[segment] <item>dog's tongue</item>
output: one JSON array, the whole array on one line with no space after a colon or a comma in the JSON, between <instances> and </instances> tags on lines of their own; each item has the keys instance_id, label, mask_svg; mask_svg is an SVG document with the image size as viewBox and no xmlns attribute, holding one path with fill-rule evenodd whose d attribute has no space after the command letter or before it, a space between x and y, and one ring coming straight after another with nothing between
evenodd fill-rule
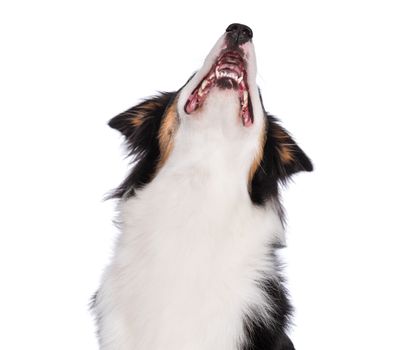
<instances>
[{"instance_id":1,"label":"dog's tongue","mask_svg":"<svg viewBox=\"0 0 419 350\"><path fill-rule=\"evenodd\" d=\"M198 100L197 102L196 94L192 94L189 99L185 107L187 113L190 114L196 110L197 108Z\"/></svg>"}]
</instances>

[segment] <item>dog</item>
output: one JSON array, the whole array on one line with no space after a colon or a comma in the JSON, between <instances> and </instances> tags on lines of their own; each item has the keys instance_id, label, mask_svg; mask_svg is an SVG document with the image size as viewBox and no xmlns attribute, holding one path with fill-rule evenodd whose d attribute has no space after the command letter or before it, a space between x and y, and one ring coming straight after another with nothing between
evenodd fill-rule
<instances>
[{"instance_id":1,"label":"dog","mask_svg":"<svg viewBox=\"0 0 419 350\"><path fill-rule=\"evenodd\" d=\"M292 310L276 256L277 249L284 246L283 212L279 196L280 187L298 171L313 171L312 162L277 120L265 111L256 81L256 62L251 29L246 25L232 23L209 53L202 67L178 91L162 93L146 100L110 120L109 125L123 134L133 163L130 173L110 197L119 199L119 224L121 232L116 242L112 261L105 271L98 291L92 303L97 322L100 350L289 350L295 348L286 333Z\"/></svg>"}]
</instances>

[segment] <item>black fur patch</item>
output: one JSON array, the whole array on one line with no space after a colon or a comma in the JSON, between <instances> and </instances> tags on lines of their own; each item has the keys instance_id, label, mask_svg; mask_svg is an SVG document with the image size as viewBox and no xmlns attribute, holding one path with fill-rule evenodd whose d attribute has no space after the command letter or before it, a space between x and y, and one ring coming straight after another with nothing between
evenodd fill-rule
<instances>
[{"instance_id":1,"label":"black fur patch","mask_svg":"<svg viewBox=\"0 0 419 350\"><path fill-rule=\"evenodd\" d=\"M271 307L268 313L270 317L268 322L262 322L258 315L256 310L254 314L247 316L244 322L245 341L240 350L293 350L294 347L286 332L292 312L292 308L288 299L287 291L284 286L284 281L280 275L274 275L259 282L259 287L264 293ZM274 252L276 247L273 245L272 254L272 258L275 262L276 257Z\"/></svg>"}]
</instances>

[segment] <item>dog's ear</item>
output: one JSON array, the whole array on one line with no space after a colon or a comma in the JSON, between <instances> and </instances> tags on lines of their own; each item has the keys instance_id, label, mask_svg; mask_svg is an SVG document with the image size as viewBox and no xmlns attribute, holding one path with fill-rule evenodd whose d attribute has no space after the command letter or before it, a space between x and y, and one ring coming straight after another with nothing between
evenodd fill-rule
<instances>
[{"instance_id":1,"label":"dog's ear","mask_svg":"<svg viewBox=\"0 0 419 350\"><path fill-rule=\"evenodd\" d=\"M166 143L170 143L170 134L175 113L169 113L165 112L176 108L174 101L178 92L171 92L169 93L164 93L146 100L126 111L118 115L109 121L109 126L121 132L126 137L126 143L128 147L129 155L133 157L134 166L129 175L120 186L107 196L107 198L121 198L134 193L134 189L139 188L151 181L157 169L158 164L164 155L161 151L166 151L170 148ZM169 135L169 140L162 131L166 131ZM161 145L165 146L165 149L161 150Z\"/></svg>"},{"instance_id":2,"label":"dog's ear","mask_svg":"<svg viewBox=\"0 0 419 350\"><path fill-rule=\"evenodd\" d=\"M251 181L250 194L252 201L257 204L262 204L270 198L278 199L278 180L284 184L289 180L292 175L300 171L313 171L313 166L310 160L285 129L279 125L275 118L267 114L266 117L266 122L262 157Z\"/></svg>"},{"instance_id":3,"label":"dog's ear","mask_svg":"<svg viewBox=\"0 0 419 350\"><path fill-rule=\"evenodd\" d=\"M146 124L150 124L150 119L158 119L157 122L160 122L168 106L176 93L162 93L158 95L148 99L122 113L116 116L109 121L108 125L113 128L121 132L127 139L128 143L134 137L138 130Z\"/></svg>"},{"instance_id":4,"label":"dog's ear","mask_svg":"<svg viewBox=\"0 0 419 350\"><path fill-rule=\"evenodd\" d=\"M300 171L313 171L313 166L311 161L305 153L297 144L290 135L283 127L279 125L273 117L268 115L267 118L268 122L267 129L267 136L265 148L265 152L269 152L273 158L279 179L284 182L292 175Z\"/></svg>"}]
</instances>

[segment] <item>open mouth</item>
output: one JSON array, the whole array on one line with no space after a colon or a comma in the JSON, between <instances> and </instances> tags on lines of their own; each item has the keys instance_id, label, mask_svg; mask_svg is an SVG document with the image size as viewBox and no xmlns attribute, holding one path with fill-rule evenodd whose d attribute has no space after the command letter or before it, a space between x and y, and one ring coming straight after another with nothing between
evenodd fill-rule
<instances>
[{"instance_id":1,"label":"open mouth","mask_svg":"<svg viewBox=\"0 0 419 350\"><path fill-rule=\"evenodd\" d=\"M249 91L247 81L247 77L244 60L241 53L236 50L232 51L230 50L221 54L217 59L215 63L209 72L193 91L189 97L185 105L185 113L190 114L201 108L211 89L215 86L221 89L233 89L238 91L238 96L240 103L240 117L244 126L249 128L253 123L253 118L251 102L249 96Z\"/></svg>"}]
</instances>

